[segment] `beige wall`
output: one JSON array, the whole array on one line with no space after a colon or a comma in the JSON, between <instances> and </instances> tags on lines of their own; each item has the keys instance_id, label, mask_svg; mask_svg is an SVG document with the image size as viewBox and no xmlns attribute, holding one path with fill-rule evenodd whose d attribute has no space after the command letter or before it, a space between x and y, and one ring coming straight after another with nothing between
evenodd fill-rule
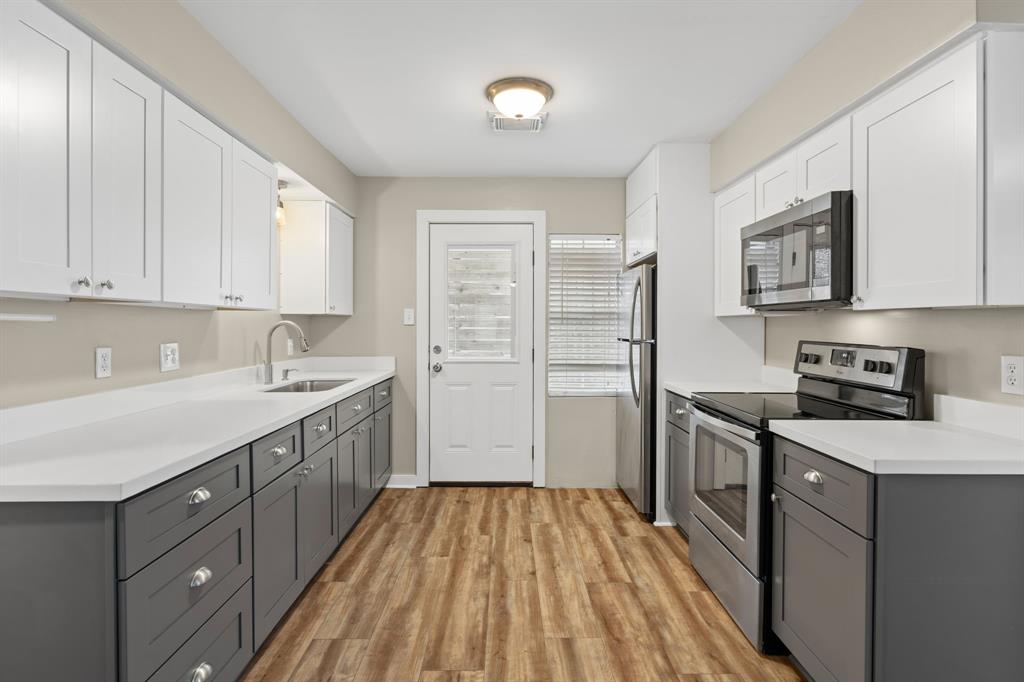
<instances>
[{"instance_id":1,"label":"beige wall","mask_svg":"<svg viewBox=\"0 0 1024 682\"><path fill-rule=\"evenodd\" d=\"M349 169L312 137L259 82L188 13L175 0L55 0L54 5L134 56L201 109L265 154L286 165L351 212L355 212L355 178Z\"/></svg>"},{"instance_id":2,"label":"beige wall","mask_svg":"<svg viewBox=\"0 0 1024 682\"><path fill-rule=\"evenodd\" d=\"M624 179L465 178L360 178L357 185L360 215L355 228L355 315L344 319L312 318L312 334L314 354L395 355L398 377L395 393L394 470L396 474L415 474L415 327L402 325L403 308L416 306L416 210L424 209L546 209L549 232L621 232L624 222ZM558 398L548 400L547 475L548 485L614 485L614 398Z\"/></svg>"},{"instance_id":3,"label":"beige wall","mask_svg":"<svg viewBox=\"0 0 1024 682\"><path fill-rule=\"evenodd\" d=\"M262 363L267 330L282 316L271 312L189 310L87 302L58 302L0 299L0 313L55 314L56 322L0 322L0 408L68 397ZM162 374L158 369L159 343L179 342L181 370ZM113 351L113 376L105 379L94 379L94 347L109 346ZM274 359L286 358L284 332L275 333ZM290 317L308 331L309 318Z\"/></svg>"},{"instance_id":4,"label":"beige wall","mask_svg":"<svg viewBox=\"0 0 1024 682\"><path fill-rule=\"evenodd\" d=\"M1024 23L1024 2L1020 0L977 0L977 18L979 22L1020 23Z\"/></svg>"},{"instance_id":5,"label":"beige wall","mask_svg":"<svg viewBox=\"0 0 1024 682\"><path fill-rule=\"evenodd\" d=\"M874 89L959 33L975 24L977 13L976 0L865 0L848 18L813 48L787 73L712 141L711 178L713 191L720 189ZM1021 1L983 0L988 16L1005 16L1011 13L1010 4L1024 5Z\"/></svg>"},{"instance_id":6,"label":"beige wall","mask_svg":"<svg viewBox=\"0 0 1024 682\"><path fill-rule=\"evenodd\" d=\"M810 313L766 319L766 365L791 368L798 340L840 341L885 345L901 345L923 348L926 352L926 389L929 395L939 393L979 400L1024 406L1024 397L1004 394L1000 392L999 373L1001 355L1024 355L1024 309L1005 309L903 310L871 312L839 311Z\"/></svg>"}]
</instances>

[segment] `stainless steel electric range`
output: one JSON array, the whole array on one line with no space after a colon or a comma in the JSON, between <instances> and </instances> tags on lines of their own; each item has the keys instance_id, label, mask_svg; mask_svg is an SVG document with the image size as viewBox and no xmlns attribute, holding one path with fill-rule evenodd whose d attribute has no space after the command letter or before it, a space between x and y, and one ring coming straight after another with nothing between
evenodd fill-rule
<instances>
[{"instance_id":1,"label":"stainless steel electric range","mask_svg":"<svg viewBox=\"0 0 1024 682\"><path fill-rule=\"evenodd\" d=\"M690 437L690 494L691 502L690 561L752 643L761 651L772 653L786 650L771 633L769 624L771 539L770 516L771 455L770 421L786 419L914 419L923 418L924 350L910 348L800 341L793 370L800 375L796 393L694 393Z\"/></svg>"}]
</instances>

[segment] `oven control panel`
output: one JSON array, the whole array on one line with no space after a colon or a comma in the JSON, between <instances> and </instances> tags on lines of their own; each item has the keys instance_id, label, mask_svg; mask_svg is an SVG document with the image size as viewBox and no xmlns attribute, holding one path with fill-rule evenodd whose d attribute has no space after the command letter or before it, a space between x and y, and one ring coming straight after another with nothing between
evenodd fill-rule
<instances>
[{"instance_id":1,"label":"oven control panel","mask_svg":"<svg viewBox=\"0 0 1024 682\"><path fill-rule=\"evenodd\" d=\"M913 374L917 369L917 360L924 357L924 352L917 349L901 347L889 347L823 342L801 341L798 348L794 370L798 374L844 382L855 383L901 391L912 390L914 379Z\"/></svg>"}]
</instances>

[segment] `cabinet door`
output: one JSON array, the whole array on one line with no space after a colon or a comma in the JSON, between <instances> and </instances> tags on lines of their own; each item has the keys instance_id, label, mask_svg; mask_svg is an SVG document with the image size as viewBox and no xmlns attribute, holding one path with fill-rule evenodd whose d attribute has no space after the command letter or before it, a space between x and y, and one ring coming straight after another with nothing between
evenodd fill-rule
<instances>
[{"instance_id":1,"label":"cabinet door","mask_svg":"<svg viewBox=\"0 0 1024 682\"><path fill-rule=\"evenodd\" d=\"M979 192L979 94L980 42L973 42L888 91L853 114L855 225L855 292L865 308L905 308L973 305L979 303L979 266L981 230Z\"/></svg>"},{"instance_id":2,"label":"cabinet door","mask_svg":"<svg viewBox=\"0 0 1024 682\"><path fill-rule=\"evenodd\" d=\"M163 297L166 302L214 306L231 304L231 205L232 138L217 126L170 94L164 93L164 146Z\"/></svg>"},{"instance_id":3,"label":"cabinet door","mask_svg":"<svg viewBox=\"0 0 1024 682\"><path fill-rule=\"evenodd\" d=\"M666 459L667 501L669 511L673 519L685 534L689 535L689 434L669 422L666 426Z\"/></svg>"},{"instance_id":4,"label":"cabinet door","mask_svg":"<svg viewBox=\"0 0 1024 682\"><path fill-rule=\"evenodd\" d=\"M358 511L364 509L369 503L373 488L373 419L367 419L354 429L354 448L356 483L356 504Z\"/></svg>"},{"instance_id":5,"label":"cabinet door","mask_svg":"<svg viewBox=\"0 0 1024 682\"><path fill-rule=\"evenodd\" d=\"M319 450L303 462L304 473L300 487L300 549L305 583L309 582L338 545L337 473L338 453L337 441L332 441L329 445Z\"/></svg>"},{"instance_id":6,"label":"cabinet door","mask_svg":"<svg viewBox=\"0 0 1024 682\"><path fill-rule=\"evenodd\" d=\"M779 158L759 168L755 173L756 199L755 220L759 220L784 210L792 205L797 195L797 157L795 151L789 151Z\"/></svg>"},{"instance_id":7,"label":"cabinet door","mask_svg":"<svg viewBox=\"0 0 1024 682\"><path fill-rule=\"evenodd\" d=\"M643 204L658 191L658 151L656 146L629 175L626 180L626 217L630 216Z\"/></svg>"},{"instance_id":8,"label":"cabinet door","mask_svg":"<svg viewBox=\"0 0 1024 682\"><path fill-rule=\"evenodd\" d=\"M341 435L337 440L338 457L337 474L337 501L339 521L339 540L348 532L355 520L357 496L356 483L357 476L355 450L356 441L354 428Z\"/></svg>"},{"instance_id":9,"label":"cabinet door","mask_svg":"<svg viewBox=\"0 0 1024 682\"><path fill-rule=\"evenodd\" d=\"M625 232L626 246L625 252L627 265L633 265L648 258L656 253L657 245L657 195L653 195L632 214L626 220Z\"/></svg>"},{"instance_id":10,"label":"cabinet door","mask_svg":"<svg viewBox=\"0 0 1024 682\"><path fill-rule=\"evenodd\" d=\"M385 486L390 475L392 467L392 405L390 404L376 412L374 416L373 439L373 484L375 488L381 488Z\"/></svg>"},{"instance_id":11,"label":"cabinet door","mask_svg":"<svg viewBox=\"0 0 1024 682\"><path fill-rule=\"evenodd\" d=\"M231 292L234 304L238 307L254 309L278 309L278 238L275 215L277 190L277 171L274 165L234 139L232 158L232 173L231 280Z\"/></svg>"},{"instance_id":12,"label":"cabinet door","mask_svg":"<svg viewBox=\"0 0 1024 682\"><path fill-rule=\"evenodd\" d=\"M796 150L796 201L807 201L827 192L851 189L851 117L844 117L798 146Z\"/></svg>"},{"instance_id":13,"label":"cabinet door","mask_svg":"<svg viewBox=\"0 0 1024 682\"><path fill-rule=\"evenodd\" d=\"M0 291L69 296L92 296L91 275L91 39L38 2L0 2L0 150L0 270Z\"/></svg>"},{"instance_id":14,"label":"cabinet door","mask_svg":"<svg viewBox=\"0 0 1024 682\"><path fill-rule=\"evenodd\" d=\"M333 205L328 204L327 293L327 314L353 315L354 253L354 226L352 218Z\"/></svg>"},{"instance_id":15,"label":"cabinet door","mask_svg":"<svg viewBox=\"0 0 1024 682\"><path fill-rule=\"evenodd\" d=\"M871 543L785 491L776 484L773 517L773 561L772 628L803 667L818 681L868 680L870 676L872 581L873 551Z\"/></svg>"},{"instance_id":16,"label":"cabinet door","mask_svg":"<svg viewBox=\"0 0 1024 682\"><path fill-rule=\"evenodd\" d=\"M254 648L258 649L276 624L303 590L305 583L304 568L300 548L300 484L305 463L301 463L253 496L253 550Z\"/></svg>"},{"instance_id":17,"label":"cabinet door","mask_svg":"<svg viewBox=\"0 0 1024 682\"><path fill-rule=\"evenodd\" d=\"M754 314L748 307L741 305L741 289L742 247L740 234L743 227L755 222L754 212L755 192L754 176L749 176L735 185L716 194L714 203L715 217L715 279L714 288L716 316L733 316Z\"/></svg>"},{"instance_id":18,"label":"cabinet door","mask_svg":"<svg viewBox=\"0 0 1024 682\"><path fill-rule=\"evenodd\" d=\"M162 87L97 43L93 49L93 216L92 269L96 296L110 298L155 301L161 300L161 143Z\"/></svg>"}]
</instances>

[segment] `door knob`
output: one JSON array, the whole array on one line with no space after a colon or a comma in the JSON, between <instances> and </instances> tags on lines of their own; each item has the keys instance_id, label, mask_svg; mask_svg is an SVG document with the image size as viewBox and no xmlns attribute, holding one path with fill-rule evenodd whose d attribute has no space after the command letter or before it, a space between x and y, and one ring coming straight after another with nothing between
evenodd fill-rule
<instances>
[{"instance_id":1,"label":"door knob","mask_svg":"<svg viewBox=\"0 0 1024 682\"><path fill-rule=\"evenodd\" d=\"M436 372L434 373L439 373L442 369L443 367L441 363L434 363L432 366L432 371Z\"/></svg>"}]
</instances>

